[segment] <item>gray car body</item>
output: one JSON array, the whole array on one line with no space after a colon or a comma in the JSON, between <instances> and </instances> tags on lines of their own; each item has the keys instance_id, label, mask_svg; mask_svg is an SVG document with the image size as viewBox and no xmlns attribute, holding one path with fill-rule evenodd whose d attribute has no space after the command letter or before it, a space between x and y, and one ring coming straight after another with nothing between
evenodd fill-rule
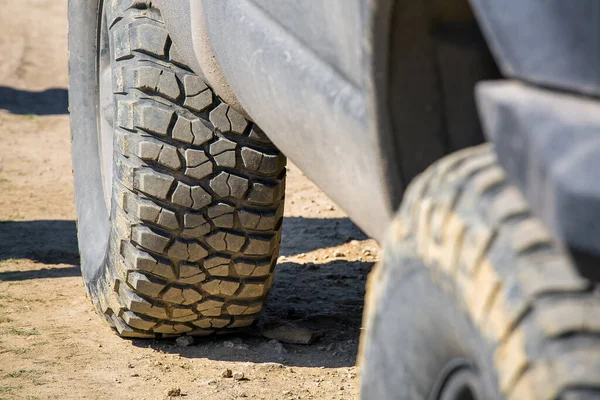
<instances>
[{"instance_id":1,"label":"gray car body","mask_svg":"<svg viewBox=\"0 0 600 400\"><path fill-rule=\"evenodd\" d=\"M420 171L433 160L419 156L421 147L429 145L428 132L393 129L392 120L399 111L388 104L390 87L388 70L395 48L390 46L392 32L399 28L392 18L394 11L411 4L411 0L159 0L163 15L177 49L192 68L227 102L259 124L274 143L310 178L344 209L365 232L377 239L381 239L401 201L404 189L414 174L403 173L407 160L415 159L414 172ZM598 3L594 0L513 0L501 2L493 0L471 0L471 5L503 75L531 83L587 95L600 95L600 28ZM482 89L478 97L484 111L492 108ZM503 132L487 131L486 135L497 141L504 137ZM460 2L438 2L446 8ZM527 148L510 151L528 152ZM488 122L485 129L494 129Z\"/></svg>"}]
</instances>

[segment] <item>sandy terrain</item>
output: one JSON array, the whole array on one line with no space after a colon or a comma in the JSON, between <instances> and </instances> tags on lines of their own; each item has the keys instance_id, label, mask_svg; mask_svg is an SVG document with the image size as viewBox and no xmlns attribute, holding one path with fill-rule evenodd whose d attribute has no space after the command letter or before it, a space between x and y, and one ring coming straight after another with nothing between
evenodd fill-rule
<instances>
[{"instance_id":1,"label":"sandy terrain","mask_svg":"<svg viewBox=\"0 0 600 400\"><path fill-rule=\"evenodd\" d=\"M173 340L152 341L119 339L96 315L85 295L79 272L70 155L70 139L67 110L67 25L65 0L4 0L0 17L0 187L0 399L161 399L180 388L182 399L356 399L357 370L355 366L366 276L377 257L377 245L365 237L332 202L291 164L289 169L282 250L273 290L260 322L289 322L323 333L319 340L308 346L283 344L267 340L252 330L245 335L198 339L191 347L178 347ZM227 369L244 373L244 380L222 377Z\"/></svg>"}]
</instances>

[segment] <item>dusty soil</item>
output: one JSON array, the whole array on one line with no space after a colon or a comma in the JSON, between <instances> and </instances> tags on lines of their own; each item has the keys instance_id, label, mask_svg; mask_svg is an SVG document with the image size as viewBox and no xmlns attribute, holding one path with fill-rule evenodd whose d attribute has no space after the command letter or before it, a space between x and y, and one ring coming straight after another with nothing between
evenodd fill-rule
<instances>
[{"instance_id":1,"label":"dusty soil","mask_svg":"<svg viewBox=\"0 0 600 400\"><path fill-rule=\"evenodd\" d=\"M377 245L362 234L339 209L296 168L290 164L282 249L274 287L260 322L289 322L321 332L323 336L313 344L305 346L274 343L252 331L242 335L197 339L191 347L178 347L173 340L152 341L119 339L96 315L84 293L78 265L70 154L70 139L67 110L67 35L66 0L4 0L0 17L0 207L0 399L159 399L168 397L169 390L179 388L185 399L356 399L357 370L355 366L366 276L377 257ZM222 377L226 369L244 373L244 380Z\"/></svg>"}]
</instances>

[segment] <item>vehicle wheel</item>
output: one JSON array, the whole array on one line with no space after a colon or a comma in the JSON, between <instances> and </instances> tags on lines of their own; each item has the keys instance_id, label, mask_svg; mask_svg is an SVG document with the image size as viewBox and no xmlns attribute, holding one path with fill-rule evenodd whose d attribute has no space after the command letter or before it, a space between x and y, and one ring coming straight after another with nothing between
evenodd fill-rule
<instances>
[{"instance_id":1,"label":"vehicle wheel","mask_svg":"<svg viewBox=\"0 0 600 400\"><path fill-rule=\"evenodd\" d=\"M279 247L284 193L285 159L258 128L218 98L181 60L162 21L160 12L151 1L131 0L69 1L70 100L75 190L82 274L89 296L99 311L122 337L155 337L163 335L202 335L251 325L260 310L269 290Z\"/></svg>"},{"instance_id":2,"label":"vehicle wheel","mask_svg":"<svg viewBox=\"0 0 600 400\"><path fill-rule=\"evenodd\" d=\"M526 203L516 188L508 184L491 148L484 145L447 156L429 168L410 185L398 216L389 232L383 260L369 279L364 335L361 342L362 398L367 399L536 399L579 399L600 398L600 297L594 283L582 278L563 250L531 214Z\"/></svg>"}]
</instances>

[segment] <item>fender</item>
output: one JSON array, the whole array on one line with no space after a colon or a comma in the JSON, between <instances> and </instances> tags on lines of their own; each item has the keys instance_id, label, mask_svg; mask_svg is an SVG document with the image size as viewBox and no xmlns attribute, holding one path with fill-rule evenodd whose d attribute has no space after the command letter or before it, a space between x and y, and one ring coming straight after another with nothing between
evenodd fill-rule
<instances>
[{"instance_id":1,"label":"fender","mask_svg":"<svg viewBox=\"0 0 600 400\"><path fill-rule=\"evenodd\" d=\"M239 102L225 78L215 58L206 30L204 14L201 2L189 0L158 0L158 4L171 38L182 58L190 68L224 100L231 106L248 118L251 119Z\"/></svg>"},{"instance_id":2,"label":"fender","mask_svg":"<svg viewBox=\"0 0 600 400\"><path fill-rule=\"evenodd\" d=\"M381 239L402 199L404 189L411 179L444 154L483 141L473 98L473 84L479 80L497 77L497 70L482 38L467 0L439 0L424 2L408 0L307 0L299 2L274 0L161 0L164 17L177 49L191 61L220 96L234 107L241 109L263 129L272 142L353 219L371 237Z\"/></svg>"}]
</instances>

